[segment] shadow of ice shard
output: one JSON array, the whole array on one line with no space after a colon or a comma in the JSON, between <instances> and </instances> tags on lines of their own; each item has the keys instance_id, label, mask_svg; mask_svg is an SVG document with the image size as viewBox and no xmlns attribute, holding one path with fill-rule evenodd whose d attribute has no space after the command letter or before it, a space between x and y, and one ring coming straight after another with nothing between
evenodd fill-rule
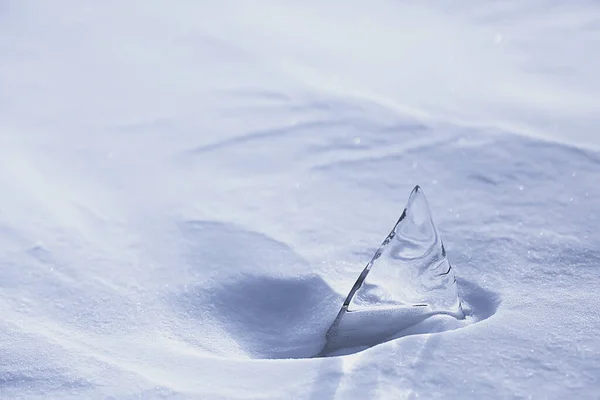
<instances>
[{"instance_id":1,"label":"shadow of ice shard","mask_svg":"<svg viewBox=\"0 0 600 400\"><path fill-rule=\"evenodd\" d=\"M320 355L325 355L341 349L362 346L370 346L383 342L399 332L435 315L448 315L458 319L465 317L459 296L454 272L447 258L443 243L433 222L427 201L421 188L417 186L412 192L407 205L395 226L360 275L343 304L341 309L326 335L327 342Z\"/></svg>"}]
</instances>

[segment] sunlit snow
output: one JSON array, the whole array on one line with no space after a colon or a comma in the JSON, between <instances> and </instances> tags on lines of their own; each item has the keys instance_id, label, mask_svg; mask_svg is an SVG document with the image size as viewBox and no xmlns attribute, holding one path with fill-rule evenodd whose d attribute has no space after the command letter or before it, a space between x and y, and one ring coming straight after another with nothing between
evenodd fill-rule
<instances>
[{"instance_id":1,"label":"sunlit snow","mask_svg":"<svg viewBox=\"0 0 600 400\"><path fill-rule=\"evenodd\" d=\"M0 0L0 398L13 399L508 399L595 399L600 391L600 296L600 95L600 4L591 0L506 2L478 1L327 1ZM391 316L389 333L380 330L383 319L361 321L359 347L316 358L327 344L326 335L349 291L406 205L407 196L417 184L423 189L453 272L465 319L436 314L412 325ZM386 281L384 270L376 300L404 301L393 288L406 280Z\"/></svg>"}]
</instances>

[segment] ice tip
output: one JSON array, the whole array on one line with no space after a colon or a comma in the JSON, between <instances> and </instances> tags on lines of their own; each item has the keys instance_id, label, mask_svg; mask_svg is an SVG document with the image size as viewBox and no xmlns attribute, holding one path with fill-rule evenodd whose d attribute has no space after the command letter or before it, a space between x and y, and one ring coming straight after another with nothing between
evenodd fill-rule
<instances>
[{"instance_id":1,"label":"ice tip","mask_svg":"<svg viewBox=\"0 0 600 400\"><path fill-rule=\"evenodd\" d=\"M407 213L411 213L411 210L418 208L425 209L429 210L429 205L423 190L420 185L416 185L410 195L406 207ZM429 211L426 212L429 213Z\"/></svg>"},{"instance_id":2,"label":"ice tip","mask_svg":"<svg viewBox=\"0 0 600 400\"><path fill-rule=\"evenodd\" d=\"M409 197L409 203L413 201L414 199L424 197L424 193L423 190L420 185L416 185L412 191Z\"/></svg>"}]
</instances>

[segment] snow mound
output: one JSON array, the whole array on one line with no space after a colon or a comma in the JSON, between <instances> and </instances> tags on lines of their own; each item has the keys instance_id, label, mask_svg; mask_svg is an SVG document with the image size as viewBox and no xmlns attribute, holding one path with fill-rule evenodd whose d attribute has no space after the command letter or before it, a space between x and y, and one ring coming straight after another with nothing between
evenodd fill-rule
<instances>
[{"instance_id":1,"label":"snow mound","mask_svg":"<svg viewBox=\"0 0 600 400\"><path fill-rule=\"evenodd\" d=\"M286 358L307 358L316 355L325 344L325 333L335 315L343 298L319 275L310 272L299 274L294 272L301 268L308 271L308 263L289 246L264 234L232 224L209 221L188 220L178 223L178 230L167 233L179 243L181 256L177 262L180 275L187 277L188 282L178 286L167 300L180 328L173 332L177 339L205 352L209 355L227 358L263 359Z\"/></svg>"}]
</instances>

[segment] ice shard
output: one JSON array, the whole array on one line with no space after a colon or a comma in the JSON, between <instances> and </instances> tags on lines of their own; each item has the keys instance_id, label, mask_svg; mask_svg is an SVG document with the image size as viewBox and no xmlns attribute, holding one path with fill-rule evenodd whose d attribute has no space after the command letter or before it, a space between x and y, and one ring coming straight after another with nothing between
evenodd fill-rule
<instances>
[{"instance_id":1,"label":"ice shard","mask_svg":"<svg viewBox=\"0 0 600 400\"><path fill-rule=\"evenodd\" d=\"M327 344L321 353L326 353L341 347L373 345L431 316L438 314L446 314L462 319L464 315L458 293L454 272L448 260L442 240L432 218L427 200L421 188L417 186L412 192L407 205L394 227L370 261L366 266L353 286L335 320L327 333Z\"/></svg>"}]
</instances>

